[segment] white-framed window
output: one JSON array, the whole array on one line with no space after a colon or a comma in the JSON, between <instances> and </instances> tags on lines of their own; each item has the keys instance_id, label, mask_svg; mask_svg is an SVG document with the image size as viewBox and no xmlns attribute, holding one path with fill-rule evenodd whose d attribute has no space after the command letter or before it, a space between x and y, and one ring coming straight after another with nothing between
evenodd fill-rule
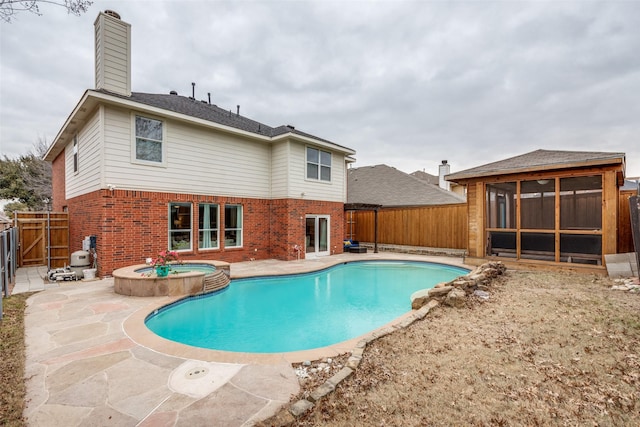
<instances>
[{"instance_id":1,"label":"white-framed window","mask_svg":"<svg viewBox=\"0 0 640 427\"><path fill-rule=\"evenodd\" d=\"M76 134L73 139L73 171L74 173L78 173L79 169L79 162L78 153L79 147L78 138L77 134Z\"/></svg>"},{"instance_id":2,"label":"white-framed window","mask_svg":"<svg viewBox=\"0 0 640 427\"><path fill-rule=\"evenodd\" d=\"M224 222L225 228L224 233L225 243L225 247L241 247L243 243L243 224L242 205L225 205L224 210Z\"/></svg>"},{"instance_id":3,"label":"white-framed window","mask_svg":"<svg viewBox=\"0 0 640 427\"><path fill-rule=\"evenodd\" d=\"M200 249L219 249L219 206L216 204L198 204L199 238L198 244Z\"/></svg>"},{"instance_id":4,"label":"white-framed window","mask_svg":"<svg viewBox=\"0 0 640 427\"><path fill-rule=\"evenodd\" d=\"M169 249L173 251L187 251L192 250L192 207L191 203L169 203L169 245Z\"/></svg>"},{"instance_id":5,"label":"white-framed window","mask_svg":"<svg viewBox=\"0 0 640 427\"><path fill-rule=\"evenodd\" d=\"M309 179L331 182L331 172L332 156L330 152L324 151L311 147L307 147L306 152L306 178Z\"/></svg>"},{"instance_id":6,"label":"white-framed window","mask_svg":"<svg viewBox=\"0 0 640 427\"><path fill-rule=\"evenodd\" d=\"M135 114L133 119L134 137L134 142L132 152L132 161L139 163L158 165L164 165L166 162L165 155L164 132L164 123L160 120Z\"/></svg>"}]
</instances>

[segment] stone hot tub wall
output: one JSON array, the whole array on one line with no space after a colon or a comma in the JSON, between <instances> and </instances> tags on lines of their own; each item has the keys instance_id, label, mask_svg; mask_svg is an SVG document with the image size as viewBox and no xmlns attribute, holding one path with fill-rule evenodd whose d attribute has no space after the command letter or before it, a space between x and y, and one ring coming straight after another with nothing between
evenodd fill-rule
<instances>
[{"instance_id":1,"label":"stone hot tub wall","mask_svg":"<svg viewBox=\"0 0 640 427\"><path fill-rule=\"evenodd\" d=\"M118 269L113 271L114 283L114 291L119 294L130 296L146 297L153 296L179 296L192 295L219 290L229 285L230 268L228 263L220 261L198 261L197 264L209 264L216 267L216 271L212 273L196 272L186 272L175 274L170 274L166 277L159 278L155 274L147 275L135 271L149 266L143 264L135 265Z\"/></svg>"}]
</instances>

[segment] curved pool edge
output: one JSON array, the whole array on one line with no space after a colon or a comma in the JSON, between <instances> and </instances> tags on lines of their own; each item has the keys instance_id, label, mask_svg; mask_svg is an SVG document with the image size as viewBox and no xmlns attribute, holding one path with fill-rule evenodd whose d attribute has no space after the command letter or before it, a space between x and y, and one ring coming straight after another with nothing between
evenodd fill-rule
<instances>
[{"instance_id":1,"label":"curved pool edge","mask_svg":"<svg viewBox=\"0 0 640 427\"><path fill-rule=\"evenodd\" d=\"M178 274L169 274L169 276L160 278L155 275L146 275L137 271L144 268L150 267L145 264L137 264L113 270L112 275L114 282L114 291L119 294L127 296L145 297L162 296L185 296L192 295L203 292L203 286L206 273L201 271L182 272ZM222 261L202 260L184 261L182 264L206 264L215 267L216 271L223 273L230 278L230 264Z\"/></svg>"},{"instance_id":2,"label":"curved pool edge","mask_svg":"<svg viewBox=\"0 0 640 427\"><path fill-rule=\"evenodd\" d=\"M352 353L362 340L370 341L386 334L393 330L408 326L407 320L411 318L411 323L417 319L416 314L417 310L411 310L388 323L374 330L357 337L325 347L290 352L272 353L254 353L236 352L208 349L180 343L166 339L152 332L145 324L145 319L153 312L184 298L184 296L178 297L165 297L158 301L155 301L131 314L123 323L124 333L133 341L153 351L182 358L225 363L258 364L273 365L283 363L299 363L309 360L317 360L326 357L333 357L347 353Z\"/></svg>"},{"instance_id":3,"label":"curved pool edge","mask_svg":"<svg viewBox=\"0 0 640 427\"><path fill-rule=\"evenodd\" d=\"M153 351L182 358L225 363L265 364L272 365L283 363L299 363L309 360L317 360L327 357L333 357L347 353L353 354L355 349L362 340L370 341L393 331L407 326L426 315L425 308L416 310L410 309L412 303L408 300L408 311L399 317L384 325L355 338L328 346L312 349L292 352L272 353L246 353L207 349L174 342L161 337L146 327L145 320L154 311L186 297L186 295L163 298L153 302L130 315L123 323L123 328L126 335L135 342ZM304 273L319 271L343 263L357 261L381 261L390 260L427 262L466 269L471 271L474 267L464 263L464 258L405 254L387 252L374 254L344 254L313 260L287 261L274 261L269 265L259 269L260 261L248 261L234 264L231 279Z\"/></svg>"}]
</instances>

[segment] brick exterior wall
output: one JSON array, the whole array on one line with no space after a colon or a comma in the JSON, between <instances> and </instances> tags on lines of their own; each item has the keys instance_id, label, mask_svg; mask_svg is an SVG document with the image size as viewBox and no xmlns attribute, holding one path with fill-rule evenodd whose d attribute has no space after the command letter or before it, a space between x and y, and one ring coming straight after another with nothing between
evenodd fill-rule
<instances>
[{"instance_id":1,"label":"brick exterior wall","mask_svg":"<svg viewBox=\"0 0 640 427\"><path fill-rule=\"evenodd\" d=\"M52 163L52 210L54 211L61 212L66 204L66 200L65 195L66 191L65 172L65 154L63 150L55 159Z\"/></svg>"},{"instance_id":2,"label":"brick exterior wall","mask_svg":"<svg viewBox=\"0 0 640 427\"><path fill-rule=\"evenodd\" d=\"M305 215L330 215L330 253L341 253L344 227L343 203L306 200L280 199L272 200L121 190L111 190L104 189L77 197L67 201L70 218L70 253L82 249L82 240L89 235L95 235L97 239L98 274L103 277L108 276L117 268L145 262L145 258L153 256L168 246L168 205L173 202L192 203L192 222L193 250L179 253L184 260L218 260L233 262L266 259L295 260L298 255L293 246L299 245L302 249L299 257L304 258L305 230ZM243 206L243 248L222 248L215 250L201 250L197 248L198 225L197 216L197 203L217 203L220 210L220 236L223 243L224 204L239 204Z\"/></svg>"}]
</instances>

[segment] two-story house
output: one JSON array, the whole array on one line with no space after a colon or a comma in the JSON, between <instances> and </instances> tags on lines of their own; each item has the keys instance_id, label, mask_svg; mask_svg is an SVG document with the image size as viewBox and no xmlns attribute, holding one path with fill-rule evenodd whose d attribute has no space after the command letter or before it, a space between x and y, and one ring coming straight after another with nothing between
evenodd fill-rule
<instances>
[{"instance_id":1,"label":"two-story house","mask_svg":"<svg viewBox=\"0 0 640 427\"><path fill-rule=\"evenodd\" d=\"M112 10L99 14L95 22L95 89L86 90L53 141L44 158L53 164L53 209L69 211L71 251L80 249L85 236L95 236L99 275L105 276L121 266L139 263L165 249L179 251L183 259L217 259L229 262L271 258L285 260L326 255L342 251L347 167L356 151L287 126L271 127L204 101L170 92L165 95L131 92L131 26Z\"/></svg>"}]
</instances>

